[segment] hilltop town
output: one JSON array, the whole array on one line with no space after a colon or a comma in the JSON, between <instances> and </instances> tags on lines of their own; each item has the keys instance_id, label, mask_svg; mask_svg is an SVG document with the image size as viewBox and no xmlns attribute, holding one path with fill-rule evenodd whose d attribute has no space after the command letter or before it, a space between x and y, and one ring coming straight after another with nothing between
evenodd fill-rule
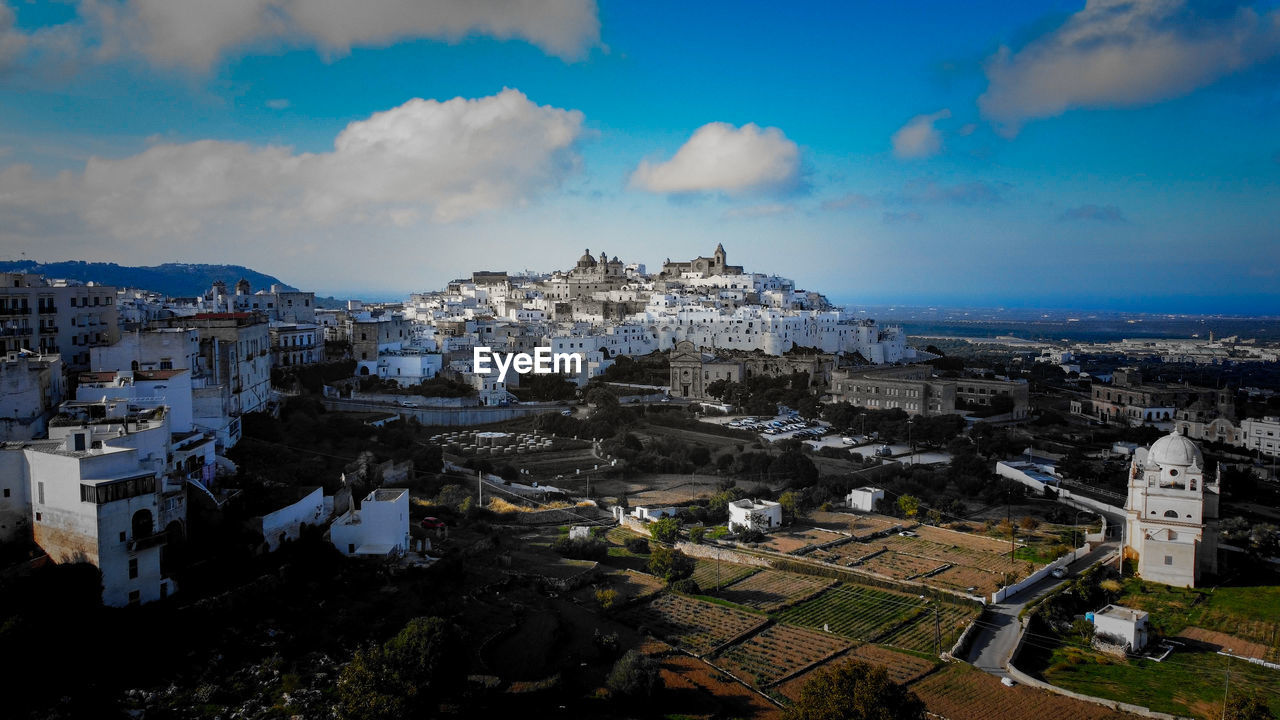
<instances>
[{"instance_id":1,"label":"hilltop town","mask_svg":"<svg viewBox=\"0 0 1280 720\"><path fill-rule=\"evenodd\" d=\"M1274 468L1280 426L1277 387L1197 385L1168 376L1195 365L1267 378L1275 349L1231 337L1232 353L1188 341L1083 345L943 342L843 310L787 279L730 265L722 245L708 256L662 263L660 272L587 251L570 269L537 275L485 270L398 303L348 302L345 309L318 309L313 292L218 281L196 298L9 273L0 292L5 325L0 418L0 532L6 645L38 659L79 632L89 658L128 657L70 696L24 669L23 713L72 712L95 706L154 716L365 716L368 704L478 712L568 706L577 714L626 716L611 700L639 681L662 713L770 718L800 702L805 683L846 658L882 668L938 715L955 718L1042 713L1063 717L1212 716L1223 701L1270 703L1280 665L1280 491ZM446 669L420 681L440 688L419 702L393 682L360 685L358 673L395 673L393 645L427 632ZM498 358L544 352L576 358L570 373L497 372L476 365L478 347ZM123 652L119 643L164 625L167 635ZM68 611L84 621L45 634L43 622Z\"/></svg>"}]
</instances>

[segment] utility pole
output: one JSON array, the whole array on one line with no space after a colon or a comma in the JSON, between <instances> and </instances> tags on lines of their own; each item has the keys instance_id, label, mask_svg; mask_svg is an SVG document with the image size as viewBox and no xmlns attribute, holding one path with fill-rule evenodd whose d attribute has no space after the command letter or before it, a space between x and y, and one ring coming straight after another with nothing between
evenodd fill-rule
<instances>
[{"instance_id":1,"label":"utility pole","mask_svg":"<svg viewBox=\"0 0 1280 720\"><path fill-rule=\"evenodd\" d=\"M1225 654L1226 664L1226 677L1224 689L1224 698L1222 715L1222 719L1225 720L1227 708L1229 700L1230 663L1230 656ZM1230 649L1226 649L1226 652L1230 653Z\"/></svg>"},{"instance_id":2,"label":"utility pole","mask_svg":"<svg viewBox=\"0 0 1280 720\"><path fill-rule=\"evenodd\" d=\"M936 655L940 657L941 651L940 608L935 600L934 610L935 620L935 641Z\"/></svg>"},{"instance_id":3,"label":"utility pole","mask_svg":"<svg viewBox=\"0 0 1280 720\"><path fill-rule=\"evenodd\" d=\"M478 469L477 474L478 500L477 507L483 507L483 487L482 487L484 471Z\"/></svg>"}]
</instances>

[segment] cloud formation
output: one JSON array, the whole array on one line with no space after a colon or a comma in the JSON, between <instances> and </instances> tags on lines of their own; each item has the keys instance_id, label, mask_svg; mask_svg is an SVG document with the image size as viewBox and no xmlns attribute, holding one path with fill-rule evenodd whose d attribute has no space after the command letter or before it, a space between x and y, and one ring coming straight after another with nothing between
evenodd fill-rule
<instances>
[{"instance_id":1,"label":"cloud formation","mask_svg":"<svg viewBox=\"0 0 1280 720\"><path fill-rule=\"evenodd\" d=\"M930 157L937 154L942 149L942 136L935 126L935 122L951 117L951 111L945 108L934 113L915 116L892 135L893 153L900 158L909 159Z\"/></svg>"},{"instance_id":2,"label":"cloud formation","mask_svg":"<svg viewBox=\"0 0 1280 720\"><path fill-rule=\"evenodd\" d=\"M982 113L1008 134L1015 134L1025 121L1055 116L1073 108L1137 106L1177 97L1280 54L1280 9L1263 14L1246 5L1165 0L1089 0L1084 8L1070 17L1062 26L1015 51L1003 46L985 65L990 87L978 100Z\"/></svg>"},{"instance_id":3,"label":"cloud formation","mask_svg":"<svg viewBox=\"0 0 1280 720\"><path fill-rule=\"evenodd\" d=\"M903 205L922 204L947 204L967 206L996 204L1003 201L1010 186L1006 183L993 183L981 181L975 181L952 184L943 184L930 180L916 180L906 184L902 191L890 197L890 202Z\"/></svg>"},{"instance_id":4,"label":"cloud formation","mask_svg":"<svg viewBox=\"0 0 1280 720\"><path fill-rule=\"evenodd\" d=\"M716 192L732 194L780 192L793 189L799 181L801 165L799 147L777 128L761 128L752 122L739 128L723 122L713 122L699 128L671 159L655 165L643 160L630 177L630 187L654 193L677 194Z\"/></svg>"},{"instance_id":5,"label":"cloud formation","mask_svg":"<svg viewBox=\"0 0 1280 720\"><path fill-rule=\"evenodd\" d=\"M843 195L827 199L821 203L820 208L825 211L835 211L849 209L864 209L878 206L880 201L870 196L861 193L851 192Z\"/></svg>"},{"instance_id":6,"label":"cloud formation","mask_svg":"<svg viewBox=\"0 0 1280 720\"><path fill-rule=\"evenodd\" d=\"M445 223L499 208L523 205L558 184L579 166L574 146L584 129L581 112L536 105L518 90L507 89L496 95L479 99L415 100L348 125L335 139L332 152L299 154L286 147L206 140L182 144L158 144L127 158L90 157L82 172L64 172L51 179L36 177L29 166L15 165L0 169L0 214L42 219L49 224L77 223L120 240L185 242L203 236L244 235L263 238L286 229L323 228L339 224L380 223L403 226L425 219Z\"/></svg>"},{"instance_id":7,"label":"cloud formation","mask_svg":"<svg viewBox=\"0 0 1280 720\"><path fill-rule=\"evenodd\" d=\"M40 33L26 34L12 28L12 11L0 8L0 69L7 56L11 64L31 45L51 46L56 38L59 52L78 55L79 59L104 60L123 55L139 55L159 66L206 71L230 52L252 46L280 47L313 46L327 56L345 55L354 47L382 47L404 40L427 38L455 42L474 35L524 40L555 56L568 60L579 59L600 43L600 24L595 0L362 0L358 2L305 0L79 0L77 19Z\"/></svg>"},{"instance_id":8,"label":"cloud formation","mask_svg":"<svg viewBox=\"0 0 1280 720\"><path fill-rule=\"evenodd\" d=\"M1123 224L1129 222L1118 206L1110 205L1085 204L1077 207L1067 209L1059 217L1059 221L1090 221L1109 224Z\"/></svg>"}]
</instances>

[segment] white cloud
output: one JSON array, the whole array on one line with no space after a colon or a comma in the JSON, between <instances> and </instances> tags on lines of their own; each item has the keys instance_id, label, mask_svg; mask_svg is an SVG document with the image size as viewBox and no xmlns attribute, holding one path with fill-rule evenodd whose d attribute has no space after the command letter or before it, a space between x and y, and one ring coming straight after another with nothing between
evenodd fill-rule
<instances>
[{"instance_id":1,"label":"white cloud","mask_svg":"<svg viewBox=\"0 0 1280 720\"><path fill-rule=\"evenodd\" d=\"M282 99L271 99L266 101L265 104L269 109L280 110L288 109L292 103L287 99L280 98Z\"/></svg>"},{"instance_id":2,"label":"white cloud","mask_svg":"<svg viewBox=\"0 0 1280 720\"><path fill-rule=\"evenodd\" d=\"M1026 120L1056 116L1071 108L1135 106L1178 97L1280 53L1280 10L1261 15L1251 7L1187 2L1183 0L1091 0L1060 27L1015 52L1004 46L986 62L989 88L978 100L982 113L1012 135Z\"/></svg>"},{"instance_id":3,"label":"white cloud","mask_svg":"<svg viewBox=\"0 0 1280 720\"><path fill-rule=\"evenodd\" d=\"M410 39L427 38L455 42L470 36L482 35L502 39L521 39L565 60L579 59L600 43L598 10L594 0L359 0L80 0L77 19L53 28L63 39L71 37L88 58L102 60L125 54L140 54L157 65L205 71L230 52L255 45L271 47L314 46L326 55L344 55L354 47L379 47ZM23 51L21 42L34 37L9 28L0 10L0 68L7 54Z\"/></svg>"},{"instance_id":4,"label":"white cloud","mask_svg":"<svg viewBox=\"0 0 1280 720\"><path fill-rule=\"evenodd\" d=\"M951 114L950 110L945 108L934 113L915 116L892 135L893 153L900 158L921 158L933 156L942 149L942 136L934 124L939 120L949 118Z\"/></svg>"},{"instance_id":5,"label":"white cloud","mask_svg":"<svg viewBox=\"0 0 1280 720\"><path fill-rule=\"evenodd\" d=\"M754 219L790 213L794 208L791 204L772 203L732 208L725 211L723 215L724 219Z\"/></svg>"},{"instance_id":6,"label":"white cloud","mask_svg":"<svg viewBox=\"0 0 1280 720\"><path fill-rule=\"evenodd\" d=\"M90 157L82 172L65 172L52 179L35 177L29 167L14 165L0 170L0 214L14 214L64 226L71 220L81 224L86 234L103 233L122 241L189 245L230 236L269 239L276 233L366 223L382 223L403 227L423 216L439 223L462 219L492 210L524 205L574 172L579 162L573 146L583 132L581 112L536 105L517 90L507 89L496 95L472 100L457 98L445 102L417 99L349 125L337 136L329 153L297 153L286 147L206 140L182 144L162 143L125 158Z\"/></svg>"},{"instance_id":7,"label":"white cloud","mask_svg":"<svg viewBox=\"0 0 1280 720\"><path fill-rule=\"evenodd\" d=\"M800 174L800 149L777 128L761 128L753 123L737 128L727 123L713 122L699 128L671 159L655 165L643 160L630 177L631 187L655 193L681 193L722 192L734 194L788 190L796 185Z\"/></svg>"}]
</instances>

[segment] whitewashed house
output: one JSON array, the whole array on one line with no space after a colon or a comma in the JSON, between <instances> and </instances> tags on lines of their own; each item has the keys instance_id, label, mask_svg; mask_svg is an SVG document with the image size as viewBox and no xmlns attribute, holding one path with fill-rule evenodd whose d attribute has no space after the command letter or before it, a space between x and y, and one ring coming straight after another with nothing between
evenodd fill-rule
<instances>
[{"instance_id":1,"label":"whitewashed house","mask_svg":"<svg viewBox=\"0 0 1280 720\"><path fill-rule=\"evenodd\" d=\"M876 502L884 498L885 494L883 489L871 487L862 487L851 490L846 497L848 507L856 511L869 513L874 512Z\"/></svg>"},{"instance_id":2,"label":"whitewashed house","mask_svg":"<svg viewBox=\"0 0 1280 720\"><path fill-rule=\"evenodd\" d=\"M1127 644L1131 651L1136 652L1145 647L1148 641L1148 612L1115 605L1109 605L1100 610L1089 614L1095 628L1095 634L1120 645Z\"/></svg>"},{"instance_id":3,"label":"whitewashed house","mask_svg":"<svg viewBox=\"0 0 1280 720\"><path fill-rule=\"evenodd\" d=\"M362 501L359 509L352 509L334 521L330 528L330 540L339 551L348 556L367 557L384 557L401 555L410 548L409 519L409 491L404 488L382 488L371 491Z\"/></svg>"},{"instance_id":4,"label":"whitewashed house","mask_svg":"<svg viewBox=\"0 0 1280 720\"><path fill-rule=\"evenodd\" d=\"M781 526L782 522L782 509L780 503L764 500L744 499L729 503L729 521L728 526L731 531L753 530L768 531Z\"/></svg>"}]
</instances>

